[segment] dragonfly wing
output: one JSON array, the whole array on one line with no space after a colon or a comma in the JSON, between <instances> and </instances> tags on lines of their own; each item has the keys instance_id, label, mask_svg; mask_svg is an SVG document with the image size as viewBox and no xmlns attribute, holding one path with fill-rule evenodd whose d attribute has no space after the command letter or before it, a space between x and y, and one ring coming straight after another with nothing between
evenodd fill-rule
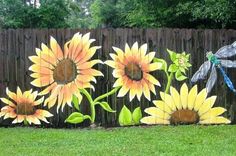
<instances>
[{"instance_id":1,"label":"dragonfly wing","mask_svg":"<svg viewBox=\"0 0 236 156\"><path fill-rule=\"evenodd\" d=\"M227 45L219 49L215 54L216 57L219 58L224 58L231 57L235 55L236 55L236 41L230 45Z\"/></svg>"},{"instance_id":2,"label":"dragonfly wing","mask_svg":"<svg viewBox=\"0 0 236 156\"><path fill-rule=\"evenodd\" d=\"M226 60L220 60L222 66L226 68L236 68L236 61Z\"/></svg>"},{"instance_id":3,"label":"dragonfly wing","mask_svg":"<svg viewBox=\"0 0 236 156\"><path fill-rule=\"evenodd\" d=\"M217 75L216 68L213 64L211 71L210 76L207 82L206 87L208 93L211 91L217 79Z\"/></svg>"},{"instance_id":4,"label":"dragonfly wing","mask_svg":"<svg viewBox=\"0 0 236 156\"><path fill-rule=\"evenodd\" d=\"M208 72L211 66L211 62L209 61L207 61L203 63L198 70L193 76L191 79L191 82L196 82L200 79L204 79Z\"/></svg>"}]
</instances>

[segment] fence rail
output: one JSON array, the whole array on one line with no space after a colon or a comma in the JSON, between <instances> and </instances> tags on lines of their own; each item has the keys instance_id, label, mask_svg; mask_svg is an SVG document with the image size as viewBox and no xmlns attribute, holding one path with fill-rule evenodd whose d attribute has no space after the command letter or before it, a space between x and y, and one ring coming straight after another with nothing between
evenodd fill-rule
<instances>
[{"instance_id":1,"label":"fence rail","mask_svg":"<svg viewBox=\"0 0 236 156\"><path fill-rule=\"evenodd\" d=\"M104 60L110 59L109 53L113 52L112 46L119 47L124 50L125 43L132 44L137 40L139 44L148 43L148 51L157 51L156 56L164 59L169 60L166 48L179 52L185 51L191 54L191 62L193 66L188 72L188 76L190 77L206 59L205 55L207 51L212 50L213 52L219 49L221 46L229 44L236 40L236 30L226 30L178 29L170 29L165 28L161 29L97 29L93 30L77 29L16 29L0 30L0 96L5 97L5 90L8 85L10 90L15 91L17 86L21 87L24 90L32 88L35 90L40 90L30 85L31 79L28 69L31 64L27 56L35 55L35 48L40 46L42 42L48 45L50 36L53 36L61 46L72 37L74 33L79 32L83 33L91 32L91 38L97 39L94 45L100 45L103 47L97 52L95 57ZM99 108L96 108L96 123L97 123L103 126L116 126L118 121L118 115L124 103L132 110L140 105L142 110L153 105L152 103L143 98L142 98L140 103L137 99L130 102L127 96L123 98L118 98L114 95L106 99L112 108L117 110L117 113L108 113ZM216 87L213 89L212 93L218 96L215 105L224 107L228 110L225 116L236 122L236 99L235 101L236 96L228 90L223 81L223 78L219 75ZM111 74L112 73L112 69L104 65L95 66L106 75L101 78L97 78L96 91L92 94L95 97L111 89L114 79ZM52 127L72 127L75 125L70 125L63 122L69 114L75 110L72 108L66 106L63 112L56 113L56 107L49 110L55 115L50 120ZM153 73L162 83L162 88L155 88L158 94L165 86L165 75L160 71ZM234 84L236 84L236 69L229 69L227 71L232 79ZM90 109L88 104L82 104L82 111L88 113ZM4 120L0 119L0 125L9 125L9 120ZM199 83L199 88L203 88L205 84L205 80ZM183 82L174 82L174 86L178 88ZM155 96L152 96L152 99L158 99L159 95ZM191 86L190 80L189 79L185 81ZM86 99L84 98L82 103L87 103ZM80 125L88 125L88 122L86 122ZM4 103L0 103L1 108Z\"/></svg>"}]
</instances>

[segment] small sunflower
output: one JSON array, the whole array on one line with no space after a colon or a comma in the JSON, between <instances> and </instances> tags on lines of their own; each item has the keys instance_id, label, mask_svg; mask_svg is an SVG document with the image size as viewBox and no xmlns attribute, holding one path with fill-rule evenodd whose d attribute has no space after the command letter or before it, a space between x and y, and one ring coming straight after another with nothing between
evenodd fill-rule
<instances>
[{"instance_id":1,"label":"small sunflower","mask_svg":"<svg viewBox=\"0 0 236 156\"><path fill-rule=\"evenodd\" d=\"M154 85L156 85L161 86L158 80L152 76L149 72L151 72L161 68L162 64L160 63L151 63L155 55L155 52L151 52L148 54L146 54L147 50L147 44L143 44L139 49L137 41L135 42L131 48L126 43L125 48L125 52L118 48L114 47L113 48L116 53L117 54L110 54L110 55L113 60L109 60L105 62L108 65L113 68L114 68L113 72L113 76L117 79L113 86L113 87L117 87L121 86L121 89L119 90L118 97L122 97L126 95L129 90L129 96L130 102L136 95L139 101L140 100L143 93L145 97L149 100L150 100L150 91L151 91L155 94L156 94Z\"/></svg>"},{"instance_id":2,"label":"small sunflower","mask_svg":"<svg viewBox=\"0 0 236 156\"><path fill-rule=\"evenodd\" d=\"M46 99L44 104L50 108L57 103L57 111L61 106L62 112L65 105L68 104L70 107L73 95L77 96L80 102L82 100L82 96L80 93L79 89L90 88L94 89L93 84L92 86L91 81L96 82L95 76L104 76L101 72L91 68L98 63L102 63L102 61L97 59L89 61L93 56L95 54L96 50L100 48L99 46L90 47L90 44L96 40L90 38L90 33L83 35L79 33L76 33L71 40L64 44L64 53L55 39L51 36L50 43L50 48L43 44L41 46L42 49L36 49L37 56L30 56L29 59L34 63L29 69L34 73L30 76L35 79L30 83L34 86L39 87L46 87L43 91L38 94L41 95L45 95L51 93L47 99Z\"/></svg>"},{"instance_id":3,"label":"small sunflower","mask_svg":"<svg viewBox=\"0 0 236 156\"><path fill-rule=\"evenodd\" d=\"M193 124L197 123L202 124L227 124L231 121L221 116L219 116L227 110L225 108L219 107L212 108L216 100L216 96L212 96L207 99L207 93L206 89L201 90L199 94L196 84L188 93L188 88L186 84L183 84L180 90L180 95L175 88L171 87L170 90L170 95L160 92L161 100L153 101L153 102L156 107L152 107L145 109L145 112L152 116L143 117L140 122L147 124Z\"/></svg>"},{"instance_id":4,"label":"small sunflower","mask_svg":"<svg viewBox=\"0 0 236 156\"><path fill-rule=\"evenodd\" d=\"M44 97L40 98L41 99L36 100L38 92L36 91L32 92L32 90L26 91L23 94L19 87L17 87L17 93L14 93L7 89L6 88L6 93L11 100L4 98L0 98L2 102L3 102L8 105L2 108L0 113L0 117L4 116L4 119L10 118L14 118L13 122L11 123L20 123L24 121L24 120L28 122L30 124L32 123L37 125L41 124L40 120L45 121L43 122L49 123L46 118L47 117L52 117L53 115L49 112L45 110L39 109L36 108L36 106L41 104L44 100Z\"/></svg>"},{"instance_id":5,"label":"small sunflower","mask_svg":"<svg viewBox=\"0 0 236 156\"><path fill-rule=\"evenodd\" d=\"M190 66L191 68L191 63L190 65L189 60L190 54L186 54L185 52L179 53L177 53L168 49L167 50L170 56L171 60L174 63L170 65L168 71L170 72L174 72L175 74L175 78L179 81L181 81L187 78L185 75L186 73L186 69L187 71Z\"/></svg>"}]
</instances>

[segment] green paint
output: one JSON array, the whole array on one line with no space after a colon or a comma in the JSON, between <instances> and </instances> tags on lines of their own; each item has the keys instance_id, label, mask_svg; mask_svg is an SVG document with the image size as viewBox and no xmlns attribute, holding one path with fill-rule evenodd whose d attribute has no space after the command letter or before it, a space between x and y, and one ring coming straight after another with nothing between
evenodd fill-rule
<instances>
[{"instance_id":1,"label":"green paint","mask_svg":"<svg viewBox=\"0 0 236 156\"><path fill-rule=\"evenodd\" d=\"M206 58L207 57L209 61L215 65L219 65L220 64L220 60L210 51L211 52L207 52Z\"/></svg>"}]
</instances>

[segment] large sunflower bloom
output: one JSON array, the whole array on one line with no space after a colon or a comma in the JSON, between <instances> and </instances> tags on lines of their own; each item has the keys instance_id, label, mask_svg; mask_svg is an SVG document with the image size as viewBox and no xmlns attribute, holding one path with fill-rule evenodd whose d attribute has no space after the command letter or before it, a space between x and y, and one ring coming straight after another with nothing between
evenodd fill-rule
<instances>
[{"instance_id":1,"label":"large sunflower bloom","mask_svg":"<svg viewBox=\"0 0 236 156\"><path fill-rule=\"evenodd\" d=\"M219 116L227 110L225 108L219 107L212 108L216 100L216 96L212 96L207 99L207 93L206 89L201 90L198 94L197 85L195 85L188 93L188 88L186 84L183 84L180 90L180 95L175 88L171 87L170 90L170 95L160 92L161 100L152 101L156 107L152 107L145 109L145 112L149 114L150 116L145 117L141 119L141 123L152 124L192 124L196 123L203 124L227 124L231 121L221 116Z\"/></svg>"},{"instance_id":2,"label":"large sunflower bloom","mask_svg":"<svg viewBox=\"0 0 236 156\"><path fill-rule=\"evenodd\" d=\"M14 118L13 122L11 123L20 123L24 121L25 120L30 124L32 123L37 125L41 124L40 120L44 121L44 122L48 123L46 117L52 117L53 115L49 112L45 110L39 109L38 110L35 106L39 105L44 101L44 97L40 98L41 99L36 100L38 92L36 91L32 92L32 90L26 91L23 94L20 88L18 86L17 91L17 93L14 93L8 90L8 88L6 89L6 93L10 99L2 98L1 97L1 101L8 105L6 106L5 106L1 109L0 116L4 116L4 119L10 118Z\"/></svg>"},{"instance_id":3,"label":"large sunflower bloom","mask_svg":"<svg viewBox=\"0 0 236 156\"><path fill-rule=\"evenodd\" d=\"M95 88L89 83L92 81L96 82L95 76L104 76L101 72L91 68L98 63L103 63L99 60L95 60L89 61L100 47L96 46L90 48L90 44L96 40L90 38L90 32L82 36L82 34L76 33L71 40L64 44L64 53L61 48L53 37L50 38L50 48L43 44L41 46L42 49L36 49L37 56L30 56L29 58L34 64L28 69L34 72L31 76L36 79L30 83L37 87L47 87L38 95L43 95L51 93L47 99L46 99L44 104L50 108L57 103L57 112L61 106L62 112L65 105L68 104L70 107L73 95L77 96L81 102L82 97L80 93L79 89L88 88Z\"/></svg>"},{"instance_id":4,"label":"large sunflower bloom","mask_svg":"<svg viewBox=\"0 0 236 156\"><path fill-rule=\"evenodd\" d=\"M129 96L130 102L136 95L139 101L140 100L143 93L148 100L150 100L150 91L151 91L156 95L154 84L155 85L161 86L158 80L152 76L149 72L151 72L161 68L161 64L159 63L151 63L155 55L155 52L151 52L148 54L146 54L147 50L147 44L143 44L139 49L137 41L135 42L131 48L126 43L125 48L125 52L118 48L114 47L113 48L116 53L117 54L110 54L113 60L109 60L105 62L108 65L114 69L112 74L117 79L113 86L113 87L117 87L121 86L121 89L119 90L118 97L122 97L126 95L129 90Z\"/></svg>"}]
</instances>

